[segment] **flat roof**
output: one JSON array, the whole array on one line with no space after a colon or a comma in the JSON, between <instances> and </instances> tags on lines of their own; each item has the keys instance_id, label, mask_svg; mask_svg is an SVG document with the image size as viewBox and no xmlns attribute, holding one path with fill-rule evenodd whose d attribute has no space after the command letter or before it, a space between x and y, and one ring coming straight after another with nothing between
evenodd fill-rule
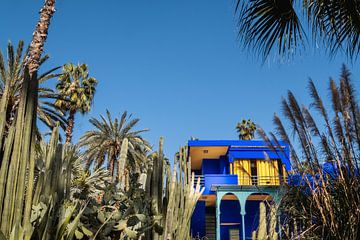
<instances>
[{"instance_id":1,"label":"flat roof","mask_svg":"<svg viewBox=\"0 0 360 240\"><path fill-rule=\"evenodd\" d=\"M191 147L210 146L223 146L234 147L261 146L265 147L269 145L268 143L263 140L189 140L188 142L188 146ZM281 141L279 141L279 145L286 147L288 146L285 142Z\"/></svg>"},{"instance_id":2,"label":"flat roof","mask_svg":"<svg viewBox=\"0 0 360 240\"><path fill-rule=\"evenodd\" d=\"M191 158L191 164L192 170L200 170L202 165L203 159L217 159L228 154L232 158L257 159L261 159L265 158L265 152L268 157L273 158L280 158L285 165L287 170L291 168L290 160L285 156L289 154L289 145L283 141L279 141L280 146L278 146L274 143L273 145L276 150L275 150L269 146L269 143L263 140L189 140L188 143L189 151L189 155ZM284 151L285 155L283 153Z\"/></svg>"}]
</instances>

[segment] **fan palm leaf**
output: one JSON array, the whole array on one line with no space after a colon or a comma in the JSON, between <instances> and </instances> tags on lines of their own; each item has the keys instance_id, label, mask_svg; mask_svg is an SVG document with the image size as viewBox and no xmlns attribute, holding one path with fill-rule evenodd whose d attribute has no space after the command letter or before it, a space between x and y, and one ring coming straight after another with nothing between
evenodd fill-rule
<instances>
[{"instance_id":1,"label":"fan palm leaf","mask_svg":"<svg viewBox=\"0 0 360 240\"><path fill-rule=\"evenodd\" d=\"M300 1L288 0L255 0L245 1L237 0L236 11L238 13L239 29L240 38L245 47L250 47L261 53L266 60L272 49L278 48L278 55L294 54L297 48L306 46L304 45L307 35L311 35L313 40L317 43L323 43L332 55L340 51L345 52L351 59L355 59L358 55L360 51L359 37L360 31L360 2L356 0L337 0L333 1L327 0L304 0ZM308 32L305 32L302 26L306 24ZM305 17L301 18L298 16L301 11Z\"/></svg>"},{"instance_id":2,"label":"fan palm leaf","mask_svg":"<svg viewBox=\"0 0 360 240\"><path fill-rule=\"evenodd\" d=\"M65 64L62 68L62 73L58 79L58 83L56 86L60 96L55 102L55 105L63 111L69 114L67 121L67 127L65 131L66 137L66 143L70 143L72 138L72 134L74 126L75 120L75 114L78 112L84 114L90 111L96 89L97 81L95 78L89 76L88 67L86 64L81 64L75 65L71 63Z\"/></svg>"}]
</instances>

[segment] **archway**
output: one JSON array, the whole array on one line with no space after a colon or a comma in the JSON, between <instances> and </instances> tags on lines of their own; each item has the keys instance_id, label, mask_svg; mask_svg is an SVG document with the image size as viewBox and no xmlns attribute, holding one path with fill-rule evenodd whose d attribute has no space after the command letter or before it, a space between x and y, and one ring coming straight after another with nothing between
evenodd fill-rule
<instances>
[{"instance_id":1,"label":"archway","mask_svg":"<svg viewBox=\"0 0 360 240\"><path fill-rule=\"evenodd\" d=\"M260 202L265 202L265 206L269 206L267 205L274 203L273 198L270 194L262 193L254 193L249 195L246 201L245 208L246 213L245 218L245 238L247 239L251 239L252 232L258 229L259 221L259 208Z\"/></svg>"},{"instance_id":2,"label":"archway","mask_svg":"<svg viewBox=\"0 0 360 240\"><path fill-rule=\"evenodd\" d=\"M221 240L227 240L240 239L242 228L242 222L241 213L240 215L241 208L239 200L235 195L231 193L226 193L222 198L220 204L220 232Z\"/></svg>"}]
</instances>

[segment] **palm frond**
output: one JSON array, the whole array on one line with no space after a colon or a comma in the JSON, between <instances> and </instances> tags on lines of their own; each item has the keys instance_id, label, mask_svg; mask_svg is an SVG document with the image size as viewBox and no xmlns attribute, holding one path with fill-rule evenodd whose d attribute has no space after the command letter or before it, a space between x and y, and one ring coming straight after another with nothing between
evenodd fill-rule
<instances>
[{"instance_id":1,"label":"palm frond","mask_svg":"<svg viewBox=\"0 0 360 240\"><path fill-rule=\"evenodd\" d=\"M150 144L139 135L146 131L149 129L144 129L131 131L139 121L139 119L131 119L131 115L128 115L127 112L123 112L119 119L117 118L113 119L111 115L110 111L106 110L106 116L100 115L100 119L92 118L88 121L95 127L95 130L88 131L80 138L79 145L80 146L85 149L84 155L87 160L87 166L94 165L95 169L100 167L106 164L109 169L113 177L118 174L116 168L123 139L128 139L129 143L128 160L131 166L138 167L142 164L138 162L144 160L144 154L151 150Z\"/></svg>"},{"instance_id":2,"label":"palm frond","mask_svg":"<svg viewBox=\"0 0 360 240\"><path fill-rule=\"evenodd\" d=\"M263 58L266 59L274 47L277 46L279 55L284 55L289 52L288 50L297 48L300 46L304 46L304 41L306 36L300 21L295 10L293 0L284 0L280 1L274 0L255 0L245 1L237 0L236 10L238 14L239 34L241 41L245 47L249 47L262 54Z\"/></svg>"}]
</instances>

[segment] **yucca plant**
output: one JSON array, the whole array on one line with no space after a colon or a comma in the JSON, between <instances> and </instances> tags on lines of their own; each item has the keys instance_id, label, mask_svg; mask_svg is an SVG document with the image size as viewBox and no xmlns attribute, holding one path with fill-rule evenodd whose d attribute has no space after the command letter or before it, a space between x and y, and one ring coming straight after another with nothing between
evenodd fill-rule
<instances>
[{"instance_id":1,"label":"yucca plant","mask_svg":"<svg viewBox=\"0 0 360 240\"><path fill-rule=\"evenodd\" d=\"M331 112L327 109L325 103L320 96L313 81L309 80L309 92L313 101L310 107L316 111L319 117L315 117L307 107L299 105L293 93L289 91L287 99L282 99L283 111L286 119L296 138L292 141L283 123L277 115L273 116L278 136L289 143L291 150L294 169L294 174L287 191L281 202L280 209L285 217L284 222L285 232L288 238L317 239L359 239L360 233L358 226L360 222L360 211L357 210L360 203L359 153L360 147L360 113L355 91L347 68L343 65L341 73L339 84L331 79L329 85L331 104ZM277 141L275 135L271 134L273 142ZM265 139L269 138L262 133ZM298 147L302 151L297 151Z\"/></svg>"}]
</instances>

